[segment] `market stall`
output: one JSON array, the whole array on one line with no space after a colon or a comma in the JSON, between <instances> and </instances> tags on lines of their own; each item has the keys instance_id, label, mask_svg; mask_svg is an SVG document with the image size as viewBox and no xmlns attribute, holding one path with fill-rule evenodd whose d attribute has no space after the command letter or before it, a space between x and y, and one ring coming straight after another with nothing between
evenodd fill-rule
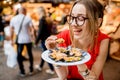
<instances>
[{"instance_id":1,"label":"market stall","mask_svg":"<svg viewBox=\"0 0 120 80\"><path fill-rule=\"evenodd\" d=\"M109 54L111 58L115 59L120 61L120 34L119 36L120 32L120 5L117 4L120 2L120 1L118 0L119 2L114 2L109 5L109 9L108 14L107 12L104 16L102 27L100 28L103 33L107 34L111 37L109 49Z\"/></svg>"}]
</instances>

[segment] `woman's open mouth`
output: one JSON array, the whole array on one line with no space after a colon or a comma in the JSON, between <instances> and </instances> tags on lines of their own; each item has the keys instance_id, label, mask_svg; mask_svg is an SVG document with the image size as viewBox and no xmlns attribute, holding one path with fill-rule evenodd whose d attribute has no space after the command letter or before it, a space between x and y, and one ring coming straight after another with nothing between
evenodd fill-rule
<instances>
[{"instance_id":1,"label":"woman's open mouth","mask_svg":"<svg viewBox=\"0 0 120 80\"><path fill-rule=\"evenodd\" d=\"M74 34L77 35L81 33L82 29L78 30L73 30Z\"/></svg>"}]
</instances>

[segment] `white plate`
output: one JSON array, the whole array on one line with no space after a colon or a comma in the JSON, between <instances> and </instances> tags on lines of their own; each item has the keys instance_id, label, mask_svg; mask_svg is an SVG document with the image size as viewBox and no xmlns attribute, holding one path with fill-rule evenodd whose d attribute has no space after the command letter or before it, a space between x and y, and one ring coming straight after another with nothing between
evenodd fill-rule
<instances>
[{"instance_id":1,"label":"white plate","mask_svg":"<svg viewBox=\"0 0 120 80\"><path fill-rule=\"evenodd\" d=\"M42 55L41 55L44 60L49 63L57 65L65 66L69 66L81 64L85 63L90 60L91 57L90 54L84 51L81 52L84 54L85 54L83 59L79 61L73 62L67 62L57 61L57 62L50 58L49 55L50 54L49 50L47 50L43 52Z\"/></svg>"}]
</instances>

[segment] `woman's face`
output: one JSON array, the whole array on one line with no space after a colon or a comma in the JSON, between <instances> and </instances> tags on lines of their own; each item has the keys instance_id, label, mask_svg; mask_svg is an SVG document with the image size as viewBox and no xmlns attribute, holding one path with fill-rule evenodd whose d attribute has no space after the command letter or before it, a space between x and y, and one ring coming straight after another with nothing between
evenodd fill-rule
<instances>
[{"instance_id":1,"label":"woman's face","mask_svg":"<svg viewBox=\"0 0 120 80\"><path fill-rule=\"evenodd\" d=\"M78 39L82 37L86 30L86 27L88 19L84 19L87 18L86 15L86 9L84 5L82 4L77 3L73 8L71 12L71 16L74 17L74 18L71 23L70 25L70 29L71 29L75 39L76 37ZM79 16L79 19L77 19L78 18ZM75 18L76 16L76 19Z\"/></svg>"}]
</instances>

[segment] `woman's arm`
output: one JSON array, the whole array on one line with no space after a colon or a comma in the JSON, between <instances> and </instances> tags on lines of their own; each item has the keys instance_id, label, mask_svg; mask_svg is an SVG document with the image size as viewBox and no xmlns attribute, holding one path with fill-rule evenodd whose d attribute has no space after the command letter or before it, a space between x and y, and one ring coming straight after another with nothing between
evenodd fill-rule
<instances>
[{"instance_id":1,"label":"woman's arm","mask_svg":"<svg viewBox=\"0 0 120 80\"><path fill-rule=\"evenodd\" d=\"M35 30L33 25L32 24L30 28L29 26L29 31L30 37L33 43L34 42L35 42L36 35L35 34Z\"/></svg>"},{"instance_id":2,"label":"woman's arm","mask_svg":"<svg viewBox=\"0 0 120 80\"><path fill-rule=\"evenodd\" d=\"M39 27L38 32L38 34L36 38L35 44L37 45L39 41L41 38L42 33L43 29L43 27L46 27L42 24L45 22L41 19L39 21L38 29Z\"/></svg>"},{"instance_id":3,"label":"woman's arm","mask_svg":"<svg viewBox=\"0 0 120 80\"><path fill-rule=\"evenodd\" d=\"M106 39L102 41L100 45L100 49L99 54L94 64L93 65L91 70L95 73L97 78L98 78L103 69L105 63L108 53L109 39ZM98 67L98 65L99 65L99 66Z\"/></svg>"},{"instance_id":4,"label":"woman's arm","mask_svg":"<svg viewBox=\"0 0 120 80\"><path fill-rule=\"evenodd\" d=\"M59 78L59 80L66 80L68 73L68 67L64 66L62 66L54 65L55 70ZM51 36L47 38L45 42L45 44L48 50L49 49L53 49L57 47L57 45L56 41L57 37L55 36Z\"/></svg>"},{"instance_id":5,"label":"woman's arm","mask_svg":"<svg viewBox=\"0 0 120 80\"><path fill-rule=\"evenodd\" d=\"M59 79L60 80L67 80L68 72L68 67L66 66L62 66L54 65L55 70Z\"/></svg>"},{"instance_id":6,"label":"woman's arm","mask_svg":"<svg viewBox=\"0 0 120 80\"><path fill-rule=\"evenodd\" d=\"M87 79L91 79L91 80L98 80L99 76L100 76L100 74L102 72L108 54L109 39L105 39L105 40L101 41L101 44L100 44L100 51L99 51L99 54L95 62L92 66L91 70L88 70L87 68L86 65L82 65L82 68L81 65L78 66L78 68L81 75L85 75L85 76L83 76L85 80L87 80ZM84 66L84 68L83 67ZM84 70L86 70L84 71ZM99 65L99 66L98 65ZM85 69L86 68L86 69ZM84 70L83 69L84 69ZM83 71L84 71L84 72ZM86 71L86 72L85 72ZM83 74L84 73L84 74ZM85 74L86 74L86 75Z\"/></svg>"}]
</instances>

